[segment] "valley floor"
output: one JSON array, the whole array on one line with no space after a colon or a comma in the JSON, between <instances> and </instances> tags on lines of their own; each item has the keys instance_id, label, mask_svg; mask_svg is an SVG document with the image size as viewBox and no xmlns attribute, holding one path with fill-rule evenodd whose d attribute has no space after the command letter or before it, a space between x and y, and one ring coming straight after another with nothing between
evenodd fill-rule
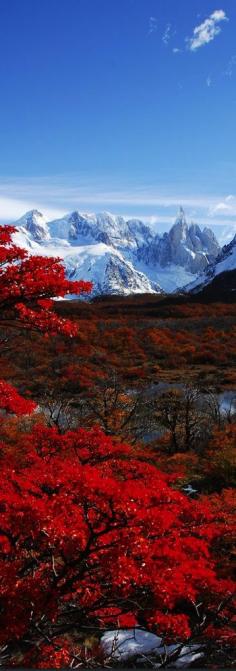
<instances>
[{"instance_id":1,"label":"valley floor","mask_svg":"<svg viewBox=\"0 0 236 671\"><path fill-rule=\"evenodd\" d=\"M13 329L4 326L1 330L1 364L3 378L14 385L25 398L33 399L38 405L29 419L6 418L1 427L0 439L5 445L7 468L14 457L18 468L24 467L25 452L30 435L37 459L45 460L34 484L34 473L29 494L38 515L38 504L31 496L31 488L37 486L37 479L45 478L44 491L47 496L46 521L48 517L48 507L52 507L52 529L56 518L53 496L62 497L62 513L59 505L58 531L60 540L62 518L68 528L68 546L73 551L73 519L76 515L77 484L74 499L71 484L80 459L89 479L96 463L101 471L101 479L95 484L96 500L91 502L91 521L88 515L87 504L90 494L90 479L84 502L84 517L90 533L92 520L101 497L101 507L107 494L103 487L111 467L130 498L128 473L130 478L131 493L138 477L138 492L142 492L143 480L147 479L145 491L140 495L138 525L146 513L144 539L155 542L153 528L165 521L166 531L160 531L158 551L163 562L163 543L168 541L169 527L168 508L172 495L174 515L179 500L181 525L185 505L190 509L184 522L194 539L192 547L187 545L187 555L196 549L201 571L205 561L202 532L210 542L219 580L231 585L235 566L234 533L234 490L236 479L236 302L213 302L193 297L148 295L122 298L117 296L97 298L90 301L56 301L54 307L58 317L69 318L78 326L78 336L71 338L60 335L48 338L34 330L24 331L16 322ZM89 633L72 618L66 645L81 645L80 650L92 650L92 668L102 649L109 668L121 663L132 668L166 667L176 668L203 663L206 668L232 668L233 652L231 598L226 610L217 601L217 610L223 608L223 638L218 638L217 624L209 641L200 628L182 645L183 621L179 623L180 631L165 645L152 627L135 629L133 613L127 612L125 595L125 617L111 626L112 619L102 624L88 620ZM158 512L147 533L150 514L143 504L143 495L150 497L150 512L159 493ZM162 501L162 482L156 480L151 491L151 475L153 470L168 480L168 500ZM183 595L188 588L195 559L184 566L182 558L178 566L187 582L183 589ZM182 549L177 527L168 547L170 568L173 562L172 547ZM54 581L58 580L57 571L64 571L64 557L49 565ZM104 575L116 564L111 551L108 562L104 564L103 584L109 584ZM103 535L103 507L95 532ZM67 518L67 501L72 496L73 513ZM194 523L191 516L195 505L200 516ZM202 515L206 516L205 526L197 532ZM140 531L135 530L133 543L139 543ZM129 546L122 559L125 565L131 551ZM74 557L68 565L70 583ZM139 570L144 573L148 552ZM93 596L94 585L92 581L87 592ZM133 496L128 501L128 510L132 512ZM214 527L221 529L216 541ZM126 570L120 568L121 584ZM173 617L179 618L178 603ZM79 518L77 534L81 534L81 522ZM109 525L113 517L113 510L109 511ZM189 613L195 623L196 611ZM110 461L111 444L115 454ZM174 583L169 586L171 595L175 588ZM140 548L134 558L139 562ZM168 612L164 607L164 622Z\"/></svg>"}]
</instances>

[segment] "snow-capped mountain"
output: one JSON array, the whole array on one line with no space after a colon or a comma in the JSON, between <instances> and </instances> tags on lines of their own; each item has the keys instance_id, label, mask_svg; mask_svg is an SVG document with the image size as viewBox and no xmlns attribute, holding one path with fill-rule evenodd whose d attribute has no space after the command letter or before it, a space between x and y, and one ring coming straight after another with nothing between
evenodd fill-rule
<instances>
[{"instance_id":1,"label":"snow-capped mountain","mask_svg":"<svg viewBox=\"0 0 236 671\"><path fill-rule=\"evenodd\" d=\"M45 240L50 240L50 235L49 230L46 219L42 213L35 209L28 212L17 221L15 225L21 230L22 229L29 234L29 241L31 237L35 241L40 243Z\"/></svg>"},{"instance_id":2,"label":"snow-capped mountain","mask_svg":"<svg viewBox=\"0 0 236 671\"><path fill-rule=\"evenodd\" d=\"M193 223L188 226L183 209L180 207L180 213L174 225L169 232L164 234L161 238L157 235L151 243L141 248L138 252L138 258L146 262L148 265L166 267L170 264L182 267L191 274L197 274L204 270L218 255L220 251L220 247L213 232L207 228L202 231L198 225Z\"/></svg>"},{"instance_id":3,"label":"snow-capped mountain","mask_svg":"<svg viewBox=\"0 0 236 671\"><path fill-rule=\"evenodd\" d=\"M236 270L236 234L232 241L228 244L224 246L213 263L193 282L186 286L184 290L197 293L212 282L214 278L221 274Z\"/></svg>"},{"instance_id":4,"label":"snow-capped mountain","mask_svg":"<svg viewBox=\"0 0 236 671\"><path fill-rule=\"evenodd\" d=\"M73 256L66 257L67 274L70 279L77 279L92 280L94 289L93 293L97 295L104 294L120 294L124 295L146 293L161 293L161 287L156 283L149 280L147 276L136 270L131 262L125 259L119 251L111 248L103 243L98 243L95 245L90 245L81 247L77 257Z\"/></svg>"},{"instance_id":5,"label":"snow-capped mountain","mask_svg":"<svg viewBox=\"0 0 236 671\"><path fill-rule=\"evenodd\" d=\"M130 221L130 228L122 217L115 217L109 214L90 215L74 212L61 219L47 222L40 212L34 210L27 213L14 224L17 230L14 236L16 244L25 248L32 254L37 254L61 257L65 263L68 277L75 279L91 280L93 284L93 295L106 294L116 294L125 295L139 293L161 293L162 289L156 281L150 279L143 273L135 268L129 255L122 254L122 250L133 250L153 235L141 221Z\"/></svg>"},{"instance_id":6,"label":"snow-capped mountain","mask_svg":"<svg viewBox=\"0 0 236 671\"><path fill-rule=\"evenodd\" d=\"M89 214L85 214L75 211L61 219L53 221L48 224L52 239L54 237L68 240L71 245L83 245L85 240L89 243L100 242L121 250L136 249L153 239L154 236L148 226L144 225L141 221L135 220L126 221L123 217L115 216L109 213Z\"/></svg>"},{"instance_id":7,"label":"snow-capped mountain","mask_svg":"<svg viewBox=\"0 0 236 671\"><path fill-rule=\"evenodd\" d=\"M221 247L225 245L230 243L236 234L236 223L226 224L221 224L217 223L219 224L212 224L211 227Z\"/></svg>"},{"instance_id":8,"label":"snow-capped mountain","mask_svg":"<svg viewBox=\"0 0 236 671\"><path fill-rule=\"evenodd\" d=\"M215 264L215 274L219 275L219 273L227 271L236 269L236 234L232 241L228 244L223 247L221 252L219 255Z\"/></svg>"},{"instance_id":9,"label":"snow-capped mountain","mask_svg":"<svg viewBox=\"0 0 236 671\"><path fill-rule=\"evenodd\" d=\"M47 222L44 216L36 210L27 213L14 224L18 230L15 236L16 243L27 249L33 254L62 257L69 278L91 280L93 284L93 295L106 294L152 293L171 292L197 280L200 274L219 256L220 248L212 231L206 228L202 231L197 224L188 225L182 207L178 217L170 231L162 236L156 234L140 220L134 219L126 220L122 217L105 212L98 214L88 214L75 211L59 219Z\"/></svg>"}]
</instances>

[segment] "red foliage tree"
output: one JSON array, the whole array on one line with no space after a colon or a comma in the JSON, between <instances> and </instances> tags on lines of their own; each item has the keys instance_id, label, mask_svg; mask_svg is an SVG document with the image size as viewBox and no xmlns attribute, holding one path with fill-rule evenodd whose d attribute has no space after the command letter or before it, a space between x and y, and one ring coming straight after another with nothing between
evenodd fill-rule
<instances>
[{"instance_id":1,"label":"red foliage tree","mask_svg":"<svg viewBox=\"0 0 236 671\"><path fill-rule=\"evenodd\" d=\"M24 250L15 245L12 241L12 236L17 230L13 227L0 227L0 297L1 323L5 323L6 320L18 317L25 327L35 327L42 331L54 333L61 332L67 335L73 335L77 334L77 328L69 320L61 319L52 311L53 303L51 299L58 296L63 297L69 294L79 294L90 291L91 283L82 281L74 282L66 279L64 269L59 258L51 258L36 256L31 256Z\"/></svg>"},{"instance_id":2,"label":"red foliage tree","mask_svg":"<svg viewBox=\"0 0 236 671\"><path fill-rule=\"evenodd\" d=\"M31 256L24 250L15 245L12 240L12 236L17 230L11 226L0 227L0 327L10 329L17 326L39 330L47 334L62 333L70 336L77 335L78 327L69 320L59 318L53 310L53 297L63 297L69 294L78 294L91 291L91 283L81 282L72 282L66 279L63 266L58 258L47 258L36 256ZM18 414L29 413L33 410L34 406L31 402L21 398L11 386L0 380L0 409Z\"/></svg>"},{"instance_id":3,"label":"red foliage tree","mask_svg":"<svg viewBox=\"0 0 236 671\"><path fill-rule=\"evenodd\" d=\"M34 640L41 641L40 656L44 655L44 646L51 639L51 654L54 637L75 631L84 632L93 627L101 630L110 626L144 626L162 634L173 641L184 640L202 633L202 627L217 626L221 632L229 616L229 603L233 590L232 581L217 576L216 566L211 548L226 530L221 520L217 523L206 501L197 504L172 488L164 475L153 466L133 457L132 452L127 446L115 444L99 430L69 432L63 436L52 430L37 425L32 433L21 438L21 454L9 463L2 450L0 500L0 553L1 642L10 644L11 651L31 649L31 664L37 657Z\"/></svg>"}]
</instances>

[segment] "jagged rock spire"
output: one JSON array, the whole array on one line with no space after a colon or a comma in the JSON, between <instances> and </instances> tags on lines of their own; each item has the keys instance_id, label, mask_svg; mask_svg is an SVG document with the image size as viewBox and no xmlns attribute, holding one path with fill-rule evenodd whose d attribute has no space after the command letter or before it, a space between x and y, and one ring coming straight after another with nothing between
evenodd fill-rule
<instances>
[{"instance_id":1,"label":"jagged rock spire","mask_svg":"<svg viewBox=\"0 0 236 671\"><path fill-rule=\"evenodd\" d=\"M183 219L185 219L185 212L183 207L182 206L181 204L179 207L179 211L178 218Z\"/></svg>"}]
</instances>

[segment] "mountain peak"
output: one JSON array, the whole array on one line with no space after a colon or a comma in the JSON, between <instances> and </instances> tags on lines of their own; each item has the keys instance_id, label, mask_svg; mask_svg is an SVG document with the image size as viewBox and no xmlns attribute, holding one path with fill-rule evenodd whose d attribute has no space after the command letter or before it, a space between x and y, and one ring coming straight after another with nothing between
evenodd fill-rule
<instances>
[{"instance_id":1,"label":"mountain peak","mask_svg":"<svg viewBox=\"0 0 236 671\"><path fill-rule=\"evenodd\" d=\"M198 225L194 223L188 226L184 210L181 206L177 218L169 233L165 233L162 238L155 238L154 243L150 242L150 244L140 251L139 255L145 262L157 267L158 265L164 268L173 265L181 267L191 274L197 274L203 271L219 254L220 248L214 234L208 235L207 231L202 231Z\"/></svg>"},{"instance_id":2,"label":"mountain peak","mask_svg":"<svg viewBox=\"0 0 236 671\"><path fill-rule=\"evenodd\" d=\"M180 207L179 212L174 224L170 230L169 234L171 239L172 239L174 244L177 244L182 241L186 240L186 239L188 232L188 227L185 215L185 213L182 207Z\"/></svg>"},{"instance_id":3,"label":"mountain peak","mask_svg":"<svg viewBox=\"0 0 236 671\"><path fill-rule=\"evenodd\" d=\"M46 220L44 216L40 211L36 209L33 209L28 211L15 223L17 223L25 221L36 220L36 219L43 220L45 223L46 221Z\"/></svg>"},{"instance_id":4,"label":"mountain peak","mask_svg":"<svg viewBox=\"0 0 236 671\"><path fill-rule=\"evenodd\" d=\"M33 238L36 242L40 242L44 240L49 240L50 236L48 225L46 219L42 213L36 209L32 209L20 218L15 224L16 228L24 228L31 234Z\"/></svg>"},{"instance_id":5,"label":"mountain peak","mask_svg":"<svg viewBox=\"0 0 236 671\"><path fill-rule=\"evenodd\" d=\"M33 210L28 211L25 216L39 217L41 218L42 216L44 219L44 216L40 211L36 209L31 209Z\"/></svg>"},{"instance_id":6,"label":"mountain peak","mask_svg":"<svg viewBox=\"0 0 236 671\"><path fill-rule=\"evenodd\" d=\"M183 229L187 226L187 224L185 212L182 206L180 206L179 209L175 222L172 228L177 225L180 227L181 225Z\"/></svg>"},{"instance_id":7,"label":"mountain peak","mask_svg":"<svg viewBox=\"0 0 236 671\"><path fill-rule=\"evenodd\" d=\"M181 219L182 219L186 220L184 208L180 205L179 208L178 218Z\"/></svg>"}]
</instances>

